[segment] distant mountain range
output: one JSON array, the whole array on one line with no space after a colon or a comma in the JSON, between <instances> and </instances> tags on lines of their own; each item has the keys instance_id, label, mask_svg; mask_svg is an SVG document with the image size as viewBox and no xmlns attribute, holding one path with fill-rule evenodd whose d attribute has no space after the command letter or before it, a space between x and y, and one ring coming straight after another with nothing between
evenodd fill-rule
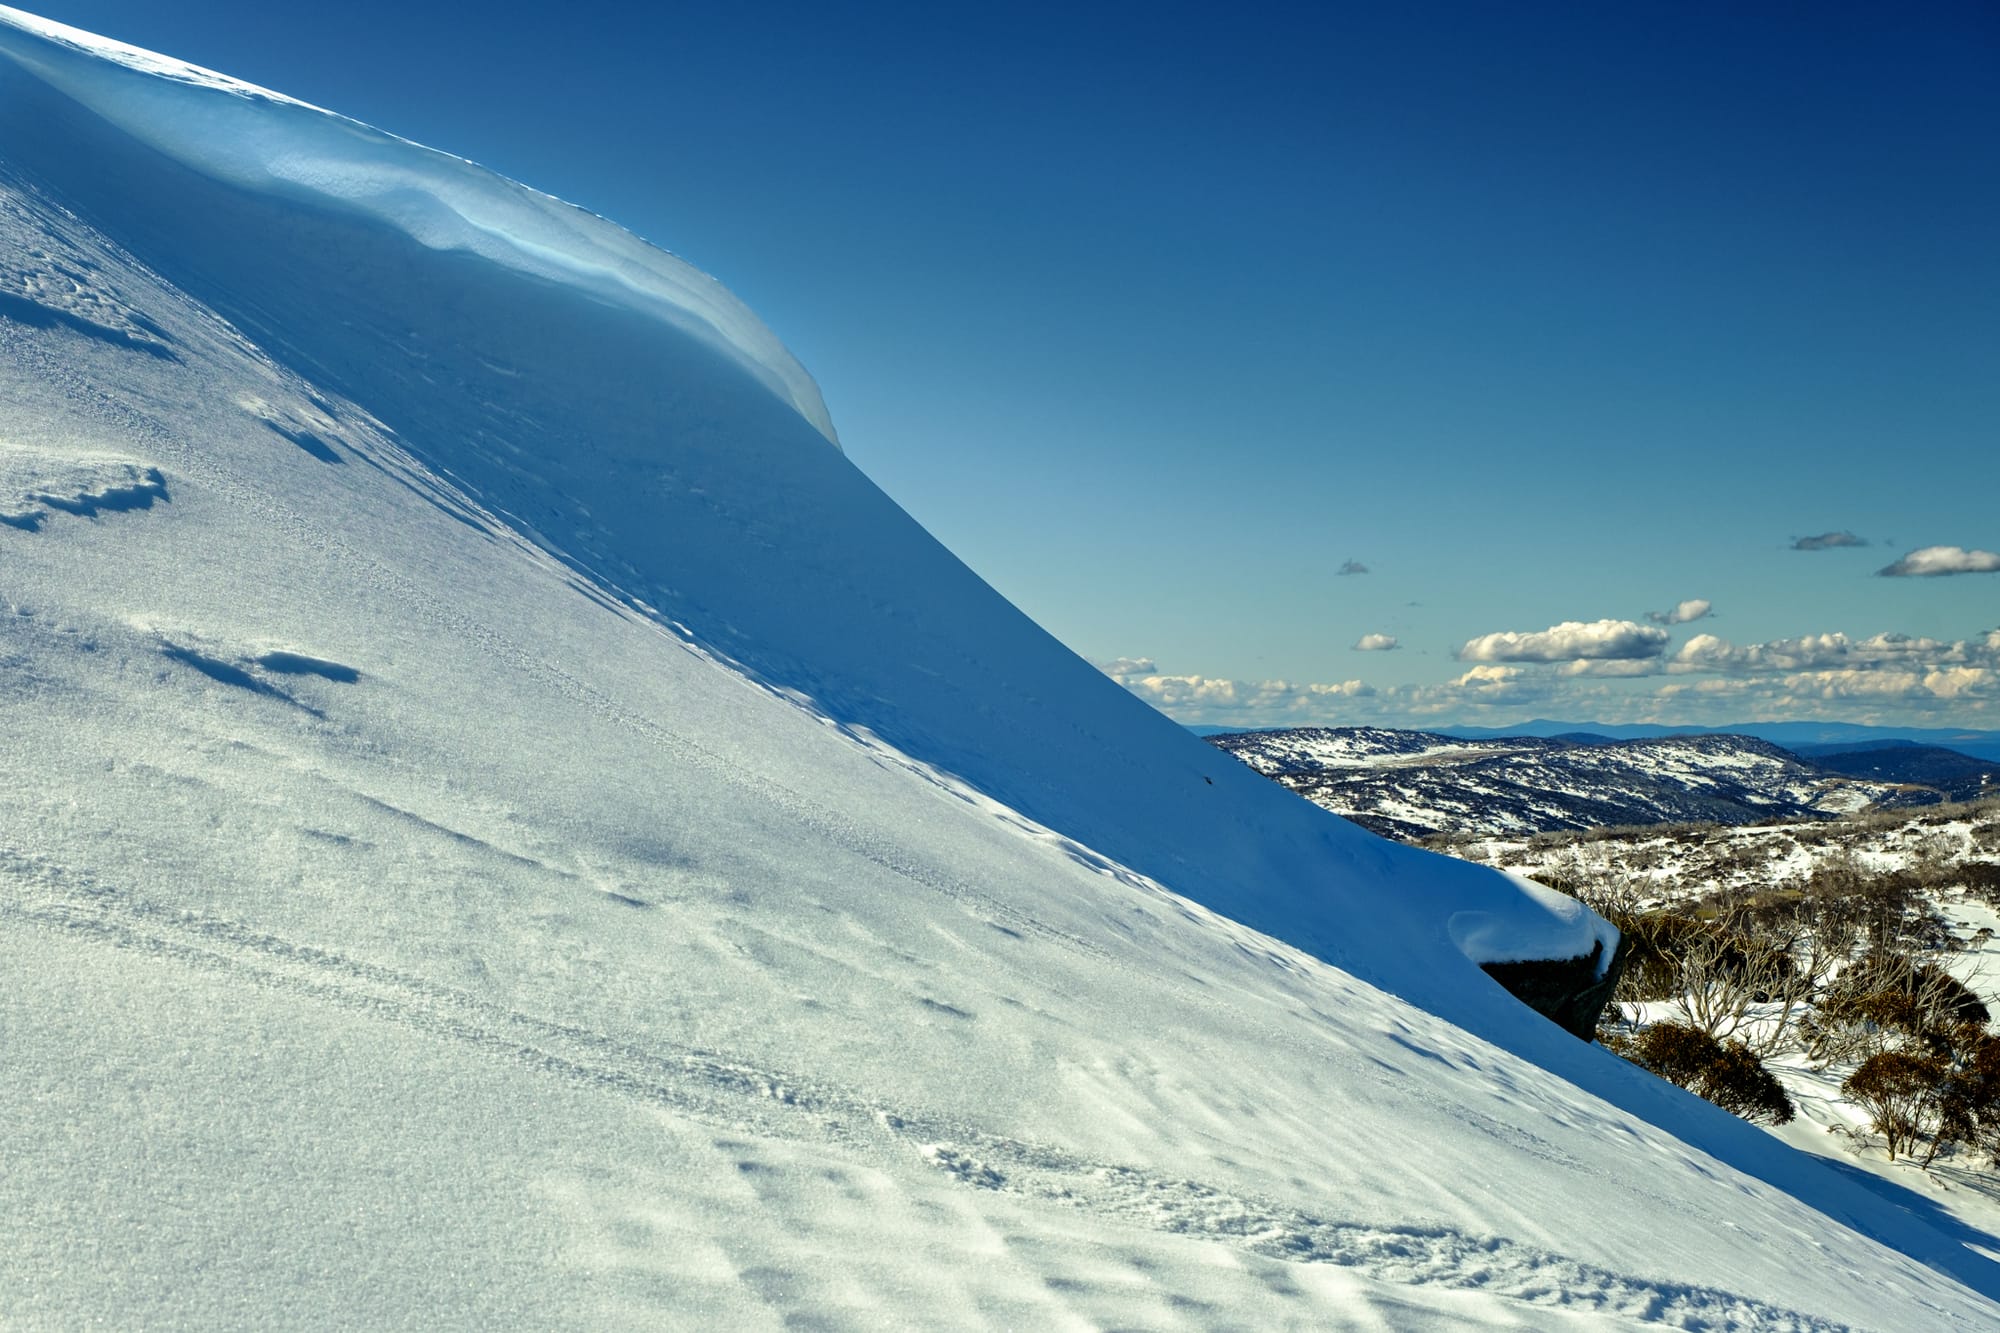
<instances>
[{"instance_id":1,"label":"distant mountain range","mask_svg":"<svg viewBox=\"0 0 2000 1333\"><path fill-rule=\"evenodd\" d=\"M1887 741L1858 745L1800 745L1793 752L1822 768L1864 779L1904 784L1916 790L1934 789L1950 800L1973 800L2000 790L2000 763L1951 749L1902 741Z\"/></svg>"},{"instance_id":2,"label":"distant mountain range","mask_svg":"<svg viewBox=\"0 0 2000 1333\"><path fill-rule=\"evenodd\" d=\"M1674 727L1646 724L1628 725L1537 719L1504 728L1454 727L1441 734L1470 739L1537 737L1604 741L1719 734L1747 736L1770 741L1802 755L1817 747L1852 748L1901 744L1943 747L1976 758L2000 762L2000 732L1957 728L1899 728L1824 722L1731 723L1707 727ZM1253 732L1256 727L1197 724L1186 728L1200 737Z\"/></svg>"},{"instance_id":3,"label":"distant mountain range","mask_svg":"<svg viewBox=\"0 0 2000 1333\"><path fill-rule=\"evenodd\" d=\"M1897 742L1946 748L1979 759L2000 761L2000 731L1983 731L1964 728L1900 728L1829 722L1748 722L1705 727L1679 727L1568 722L1538 719L1505 728L1453 727L1449 734L1466 738L1596 736L1615 741L1710 734L1740 735L1765 740L1804 755L1808 746L1854 747Z\"/></svg>"},{"instance_id":4,"label":"distant mountain range","mask_svg":"<svg viewBox=\"0 0 2000 1333\"><path fill-rule=\"evenodd\" d=\"M2000 793L2000 763L1935 746L1905 741L1820 742L1809 756L1748 734L1703 734L1616 738L1582 726L1551 736L1472 736L1373 728L1308 728L1211 735L1209 742L1328 809L1387 836L1411 841L1441 834L1522 834L1626 825L1695 822L1734 824L1842 814L1874 806L1922 805Z\"/></svg>"}]
</instances>

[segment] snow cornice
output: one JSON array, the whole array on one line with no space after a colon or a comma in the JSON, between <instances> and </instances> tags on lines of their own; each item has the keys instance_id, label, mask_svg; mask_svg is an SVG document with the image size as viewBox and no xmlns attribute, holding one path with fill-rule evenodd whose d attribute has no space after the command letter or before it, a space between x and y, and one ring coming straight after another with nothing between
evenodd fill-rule
<instances>
[{"instance_id":1,"label":"snow cornice","mask_svg":"<svg viewBox=\"0 0 2000 1333\"><path fill-rule=\"evenodd\" d=\"M472 252L495 263L577 288L667 322L724 352L838 447L830 416L812 376L748 307L717 280L600 216L458 158L232 77L0 5L0 55L140 141L193 170L245 189L313 202L387 222L431 249Z\"/></svg>"}]
</instances>

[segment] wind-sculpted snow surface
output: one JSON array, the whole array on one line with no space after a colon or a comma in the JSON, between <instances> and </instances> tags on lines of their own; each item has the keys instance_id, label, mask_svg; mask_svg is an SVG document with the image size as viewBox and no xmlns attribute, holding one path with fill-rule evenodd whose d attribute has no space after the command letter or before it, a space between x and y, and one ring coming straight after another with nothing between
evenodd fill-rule
<instances>
[{"instance_id":1,"label":"wind-sculpted snow surface","mask_svg":"<svg viewBox=\"0 0 2000 1333\"><path fill-rule=\"evenodd\" d=\"M430 236L372 194L377 167L418 198L464 200L519 187L226 78L0 13L0 271L31 308L0 306L0 545L0 1124L0 1324L42 1326L1520 1327L1892 1328L1990 1325L1995 1269L1926 1199L1884 1199L1566 1034L1510 1000L1465 955L1581 956L1606 937L1596 917L1491 871L1386 844L1286 793L1147 709L1009 608L865 480L739 347L572 271ZM263 162L324 161L341 135L362 145L328 193L217 153L219 133Z\"/></svg>"}]
</instances>

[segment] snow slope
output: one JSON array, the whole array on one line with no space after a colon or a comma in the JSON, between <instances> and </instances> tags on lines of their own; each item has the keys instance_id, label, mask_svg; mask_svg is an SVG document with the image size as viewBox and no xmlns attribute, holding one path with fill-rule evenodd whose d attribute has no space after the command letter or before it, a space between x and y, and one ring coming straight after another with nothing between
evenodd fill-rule
<instances>
[{"instance_id":1,"label":"snow slope","mask_svg":"<svg viewBox=\"0 0 2000 1333\"><path fill-rule=\"evenodd\" d=\"M605 223L457 161L237 82L0 9L0 976L0 1124L0 1323L43 1325L744 1326L1572 1327L1990 1326L2000 1271L1922 1201L1848 1179L1566 1035L1500 993L1453 941L1541 957L1587 953L1605 927L1572 904L1484 869L1378 841L1215 753L1061 648L965 570L845 461L803 370L716 285Z\"/></svg>"}]
</instances>

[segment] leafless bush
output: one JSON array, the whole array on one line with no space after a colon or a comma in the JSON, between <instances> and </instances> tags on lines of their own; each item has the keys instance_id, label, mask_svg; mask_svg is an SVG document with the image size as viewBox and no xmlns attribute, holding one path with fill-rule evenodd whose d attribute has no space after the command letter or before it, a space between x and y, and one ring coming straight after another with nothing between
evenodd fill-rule
<instances>
[{"instance_id":1,"label":"leafless bush","mask_svg":"<svg viewBox=\"0 0 2000 1333\"><path fill-rule=\"evenodd\" d=\"M1869 1113L1874 1129L1883 1137L1889 1158L1894 1161L1900 1151L1908 1156L1925 1137L1935 1141L1942 1114L1942 1086L1949 1071L1936 1058L1905 1051L1885 1051L1871 1056L1841 1085L1845 1094Z\"/></svg>"},{"instance_id":2,"label":"leafless bush","mask_svg":"<svg viewBox=\"0 0 2000 1333\"><path fill-rule=\"evenodd\" d=\"M2000 861L1966 860L1956 868L1954 878L1973 894L1990 904L2000 904Z\"/></svg>"},{"instance_id":3,"label":"leafless bush","mask_svg":"<svg viewBox=\"0 0 2000 1333\"><path fill-rule=\"evenodd\" d=\"M1992 1159L2000 1145L2000 1043L1978 1025L1965 1024L1937 1034L1920 1048L1883 1051L1870 1056L1842 1085L1844 1093L1869 1112L1874 1129L1883 1136L1891 1160L1901 1151L1928 1167L1940 1154L1964 1145L1979 1147Z\"/></svg>"},{"instance_id":4,"label":"leafless bush","mask_svg":"<svg viewBox=\"0 0 2000 1333\"><path fill-rule=\"evenodd\" d=\"M1815 935L1799 918L1761 925L1740 906L1713 921L1699 923L1698 930L1681 932L1670 953L1670 987L1689 1023L1719 1040L1736 1038L1762 1057L1782 1048L1799 1009L1812 998L1816 978L1826 965L1814 951Z\"/></svg>"},{"instance_id":5,"label":"leafless bush","mask_svg":"<svg viewBox=\"0 0 2000 1333\"><path fill-rule=\"evenodd\" d=\"M1707 1032L1693 1026L1664 1022L1654 1024L1629 1043L1624 1053L1636 1063L1741 1117L1771 1124L1784 1124L1794 1117L1794 1107L1778 1081L1743 1043L1718 1040Z\"/></svg>"},{"instance_id":6,"label":"leafless bush","mask_svg":"<svg viewBox=\"0 0 2000 1333\"><path fill-rule=\"evenodd\" d=\"M1950 931L1927 891L1937 886L1908 870L1873 870L1847 847L1820 860L1806 881L1805 890L1828 905L1829 911L1852 919L1871 952L1882 955L1950 947Z\"/></svg>"},{"instance_id":7,"label":"leafless bush","mask_svg":"<svg viewBox=\"0 0 2000 1333\"><path fill-rule=\"evenodd\" d=\"M1954 1044L1963 1028L1982 1032L1990 1016L1986 1006L1972 989L1935 964L1898 954L1868 957L1842 970L1820 994L1816 1005L1801 1025L1809 1057L1824 1065L1895 1051L1931 1053Z\"/></svg>"}]
</instances>

